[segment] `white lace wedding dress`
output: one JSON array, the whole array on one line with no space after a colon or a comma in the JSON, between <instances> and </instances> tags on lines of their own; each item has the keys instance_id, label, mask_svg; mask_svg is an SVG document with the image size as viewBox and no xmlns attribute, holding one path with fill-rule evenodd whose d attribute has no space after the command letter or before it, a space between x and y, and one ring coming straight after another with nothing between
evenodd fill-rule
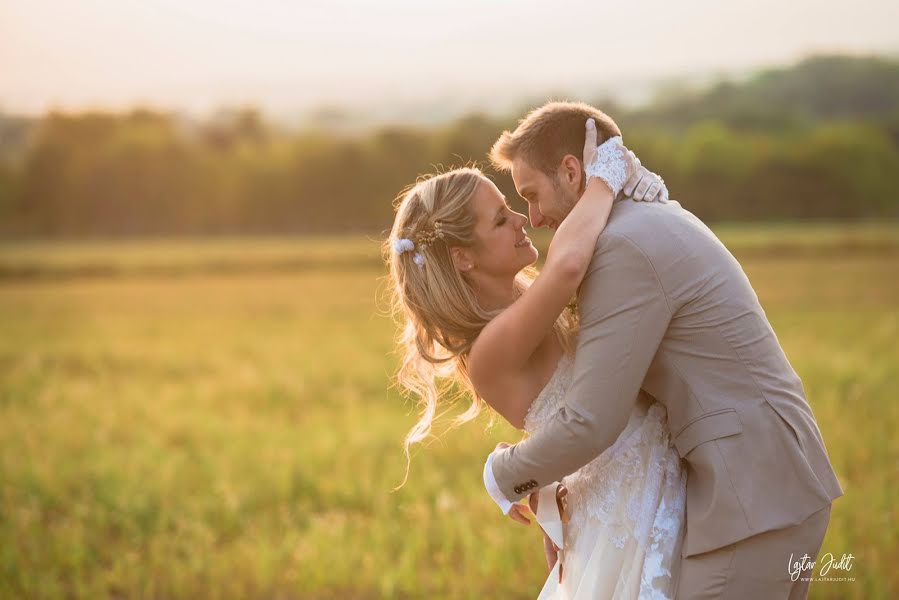
<instances>
[{"instance_id":1,"label":"white lace wedding dress","mask_svg":"<svg viewBox=\"0 0 899 600\"><path fill-rule=\"evenodd\" d=\"M680 458L670 442L666 410L661 404L640 398L631 416L626 428L614 444L594 460L562 480L568 489L568 511L571 518L563 527L564 548L560 553L560 560L546 581L538 600L633 599L658 599L674 597L683 534L686 476L681 467ZM561 406L572 375L573 358L563 355L551 379L532 404L525 419L525 431L533 433L550 420ZM558 579L560 564L562 568L561 584Z\"/></svg>"}]
</instances>

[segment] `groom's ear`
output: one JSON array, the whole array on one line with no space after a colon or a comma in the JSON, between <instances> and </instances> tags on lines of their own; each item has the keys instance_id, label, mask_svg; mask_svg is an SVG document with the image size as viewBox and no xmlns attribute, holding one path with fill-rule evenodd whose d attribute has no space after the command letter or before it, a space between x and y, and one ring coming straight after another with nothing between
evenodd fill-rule
<instances>
[{"instance_id":1,"label":"groom's ear","mask_svg":"<svg viewBox=\"0 0 899 600\"><path fill-rule=\"evenodd\" d=\"M562 159L558 171L560 181L572 187L576 188L580 186L582 178L583 168L579 159L571 154L566 154Z\"/></svg>"},{"instance_id":2,"label":"groom's ear","mask_svg":"<svg viewBox=\"0 0 899 600\"><path fill-rule=\"evenodd\" d=\"M450 246L450 252L455 268L460 272L465 273L471 270L474 267L473 258L469 249L459 246Z\"/></svg>"}]
</instances>

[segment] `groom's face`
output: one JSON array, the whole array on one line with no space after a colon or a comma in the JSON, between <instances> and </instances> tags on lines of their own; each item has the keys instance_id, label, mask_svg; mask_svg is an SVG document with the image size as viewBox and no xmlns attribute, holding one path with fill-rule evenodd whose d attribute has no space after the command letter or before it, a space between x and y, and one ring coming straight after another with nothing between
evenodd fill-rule
<instances>
[{"instance_id":1,"label":"groom's face","mask_svg":"<svg viewBox=\"0 0 899 600\"><path fill-rule=\"evenodd\" d=\"M532 166L523 158L517 158L512 162L511 173L518 194L528 203L528 213L531 225L534 229L545 226L555 229L564 219L575 205L578 199L577 191L568 183L561 166L555 175L551 176Z\"/></svg>"}]
</instances>

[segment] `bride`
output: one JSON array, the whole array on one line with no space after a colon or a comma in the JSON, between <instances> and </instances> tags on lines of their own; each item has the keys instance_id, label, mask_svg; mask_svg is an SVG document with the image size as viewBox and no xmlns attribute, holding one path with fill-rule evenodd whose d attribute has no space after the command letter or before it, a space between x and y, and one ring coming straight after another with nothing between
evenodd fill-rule
<instances>
[{"instance_id":1,"label":"bride","mask_svg":"<svg viewBox=\"0 0 899 600\"><path fill-rule=\"evenodd\" d=\"M620 191L636 200L665 200L667 192L659 178L642 167L616 136L597 146L595 123L587 122L582 166L573 156L561 176L586 178L583 195L557 228L540 275L532 267L539 255L523 229L528 218L511 210L497 187L477 169L464 168L427 178L406 189L398 198L393 228L385 247L393 291L394 309L403 326L398 341L404 353L397 380L404 389L419 397L424 413L405 438L408 477L409 447L429 436L443 382L459 381L472 394L472 404L453 424L472 420L486 403L515 427L533 433L555 416L570 384L577 333L576 314L569 304L586 272L597 239L609 217L613 201ZM675 590L684 520L685 478L677 452L671 446L665 409L642 391L627 426L614 445L572 475L532 493L530 504L544 530L544 546L551 571L539 598L672 598ZM503 509L513 519L528 523L524 505L516 504Z\"/></svg>"}]
</instances>

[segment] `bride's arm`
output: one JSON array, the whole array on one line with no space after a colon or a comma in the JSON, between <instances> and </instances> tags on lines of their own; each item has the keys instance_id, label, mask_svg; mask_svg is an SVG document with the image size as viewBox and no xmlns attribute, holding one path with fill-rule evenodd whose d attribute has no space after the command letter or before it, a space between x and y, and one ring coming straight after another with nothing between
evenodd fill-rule
<instances>
[{"instance_id":1,"label":"bride's arm","mask_svg":"<svg viewBox=\"0 0 899 600\"><path fill-rule=\"evenodd\" d=\"M519 375L528 360L574 295L584 276L593 254L597 238L607 223L615 195L635 169L635 158L620 143L620 138L607 141L597 149L595 125L592 129L588 124L585 146L584 166L594 166L597 153L610 162L614 172L605 172L589 179L584 194L558 228L548 250L544 266L536 280L516 301L484 327L474 344L469 355L469 376L479 394L510 423L520 428L531 400L525 393L526 386Z\"/></svg>"},{"instance_id":2,"label":"bride's arm","mask_svg":"<svg viewBox=\"0 0 899 600\"><path fill-rule=\"evenodd\" d=\"M597 237L606 224L613 200L611 190L603 183L594 179L588 185L584 195L558 229L548 252L544 266L532 285L511 305L486 325L474 343L469 355L469 375L480 396L515 427L522 428L526 412L532 398L526 396L527 387L519 376L521 370L572 298L586 271Z\"/></svg>"}]
</instances>

